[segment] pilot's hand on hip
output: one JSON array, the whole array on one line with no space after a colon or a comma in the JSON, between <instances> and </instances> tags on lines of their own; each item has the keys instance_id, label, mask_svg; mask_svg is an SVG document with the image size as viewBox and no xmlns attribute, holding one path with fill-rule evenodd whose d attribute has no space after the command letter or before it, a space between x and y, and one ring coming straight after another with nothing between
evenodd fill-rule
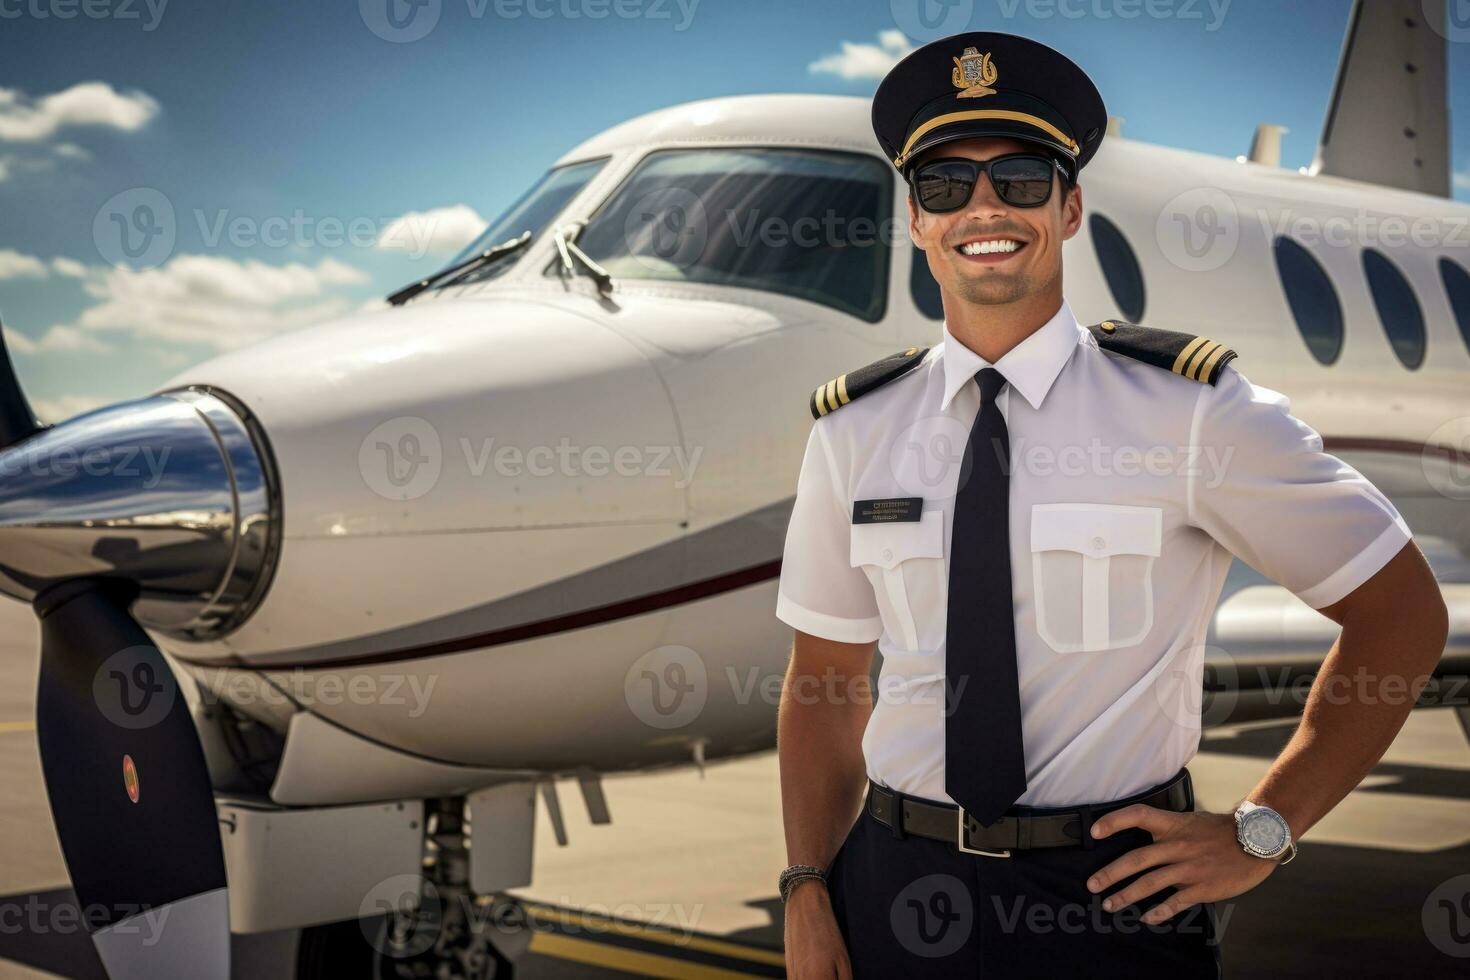
<instances>
[{"instance_id":1,"label":"pilot's hand on hip","mask_svg":"<svg viewBox=\"0 0 1470 980\"><path fill-rule=\"evenodd\" d=\"M810 879L797 882L790 893L785 908L784 952L787 976L793 980L852 980L851 963L831 906L830 897L823 882Z\"/></svg>"},{"instance_id":2,"label":"pilot's hand on hip","mask_svg":"<svg viewBox=\"0 0 1470 980\"><path fill-rule=\"evenodd\" d=\"M1093 874L1086 883L1090 892L1099 893L1134 874L1152 869L1104 901L1103 909L1114 912L1172 885L1177 891L1141 916L1142 923L1157 924L1192 906L1237 896L1255 887L1277 867L1277 861L1248 855L1237 840L1234 815L1198 811L1179 813L1137 803L1106 814L1093 823L1093 836L1100 839L1127 828L1142 828L1152 835L1153 843L1130 850Z\"/></svg>"}]
</instances>

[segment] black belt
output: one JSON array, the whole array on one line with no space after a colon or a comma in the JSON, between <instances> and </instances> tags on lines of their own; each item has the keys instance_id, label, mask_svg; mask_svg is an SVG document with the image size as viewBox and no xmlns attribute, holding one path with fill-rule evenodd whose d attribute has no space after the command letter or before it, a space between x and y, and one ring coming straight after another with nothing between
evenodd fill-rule
<instances>
[{"instance_id":1,"label":"black belt","mask_svg":"<svg viewBox=\"0 0 1470 980\"><path fill-rule=\"evenodd\" d=\"M1138 795L1105 803L1083 805L1068 809L1016 807L987 827L955 805L931 802L882 787L870 780L866 804L868 812L901 839L910 834L954 844L959 850L994 857L1009 857L1011 850L1080 845L1089 850L1095 843L1089 832L1095 817L1137 802L1178 813L1194 810L1192 783L1187 768L1183 768L1168 782ZM1042 811L1028 814L1027 809Z\"/></svg>"}]
</instances>

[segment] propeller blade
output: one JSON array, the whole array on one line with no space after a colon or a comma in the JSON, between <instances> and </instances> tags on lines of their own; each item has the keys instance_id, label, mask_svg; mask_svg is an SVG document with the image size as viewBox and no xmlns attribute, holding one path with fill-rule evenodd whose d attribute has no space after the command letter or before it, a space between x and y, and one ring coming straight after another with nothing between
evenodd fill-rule
<instances>
[{"instance_id":1,"label":"propeller blade","mask_svg":"<svg viewBox=\"0 0 1470 980\"><path fill-rule=\"evenodd\" d=\"M41 429L25 397L14 371L12 362L3 335L3 325L0 325L0 448L19 442Z\"/></svg>"},{"instance_id":2,"label":"propeller blade","mask_svg":"<svg viewBox=\"0 0 1470 980\"><path fill-rule=\"evenodd\" d=\"M125 582L89 578L67 581L38 594L34 604L42 626L41 668L37 700L37 734L47 793L72 883L102 963L113 980L181 977L229 980L229 921L225 868L212 786L195 725L167 661L129 612L131 587Z\"/></svg>"}]
</instances>

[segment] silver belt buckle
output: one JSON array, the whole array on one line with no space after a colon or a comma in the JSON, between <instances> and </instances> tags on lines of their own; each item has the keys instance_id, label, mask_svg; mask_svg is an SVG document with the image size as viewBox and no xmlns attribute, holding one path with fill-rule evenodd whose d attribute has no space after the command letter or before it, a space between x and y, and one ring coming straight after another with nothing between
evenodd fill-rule
<instances>
[{"instance_id":1,"label":"silver belt buckle","mask_svg":"<svg viewBox=\"0 0 1470 980\"><path fill-rule=\"evenodd\" d=\"M970 847L965 844L966 835L965 811L962 806L957 808L957 828L956 843L959 849L964 852L988 857L1005 858L1011 857L1011 850L988 850Z\"/></svg>"}]
</instances>

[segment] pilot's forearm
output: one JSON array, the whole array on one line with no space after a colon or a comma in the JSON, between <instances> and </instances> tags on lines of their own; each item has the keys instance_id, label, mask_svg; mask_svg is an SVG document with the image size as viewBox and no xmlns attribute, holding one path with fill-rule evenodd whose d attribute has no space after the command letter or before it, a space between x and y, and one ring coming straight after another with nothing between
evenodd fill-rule
<instances>
[{"instance_id":1,"label":"pilot's forearm","mask_svg":"<svg viewBox=\"0 0 1470 980\"><path fill-rule=\"evenodd\" d=\"M1396 737L1443 652L1447 631L1446 611L1437 586L1416 547L1411 544L1384 569L1384 578L1371 593L1341 604L1342 630L1313 682L1298 730L1248 799L1280 811L1296 840L1342 800L1376 765Z\"/></svg>"},{"instance_id":2,"label":"pilot's forearm","mask_svg":"<svg viewBox=\"0 0 1470 980\"><path fill-rule=\"evenodd\" d=\"M872 707L866 667L861 673L840 671L803 652L798 640L783 685L778 723L778 756L788 863L828 868L850 829L866 788L866 772L860 741Z\"/></svg>"}]
</instances>

